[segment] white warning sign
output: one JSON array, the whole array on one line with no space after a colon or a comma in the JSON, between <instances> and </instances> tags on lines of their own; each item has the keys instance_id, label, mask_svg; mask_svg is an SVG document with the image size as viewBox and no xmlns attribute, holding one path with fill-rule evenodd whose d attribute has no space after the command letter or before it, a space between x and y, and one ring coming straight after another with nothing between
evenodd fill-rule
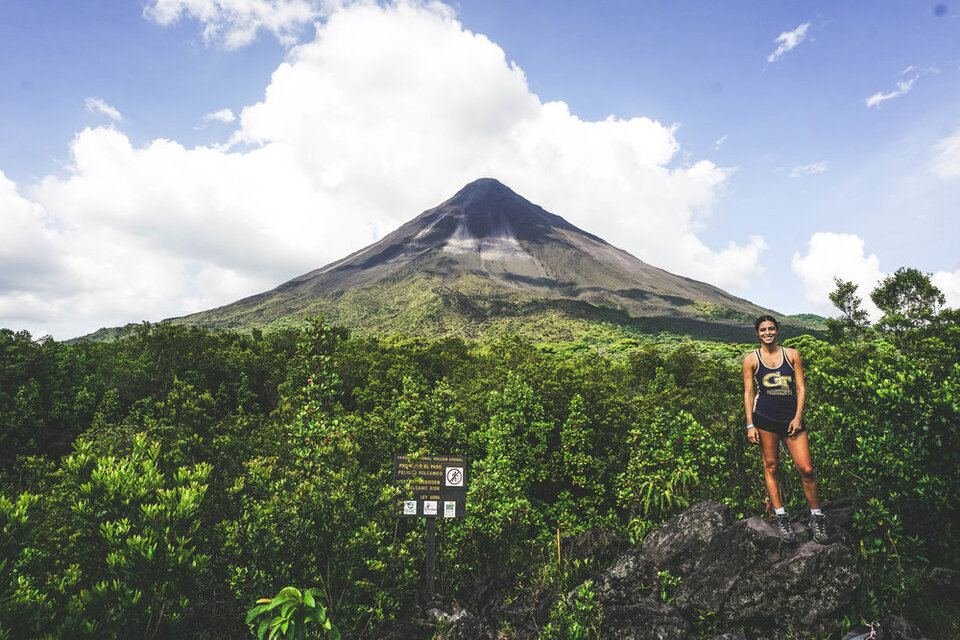
<instances>
[{"instance_id":1,"label":"white warning sign","mask_svg":"<svg viewBox=\"0 0 960 640\"><path fill-rule=\"evenodd\" d=\"M445 472L445 486L456 487L460 487L464 486L464 467L446 467Z\"/></svg>"},{"instance_id":2,"label":"white warning sign","mask_svg":"<svg viewBox=\"0 0 960 640\"><path fill-rule=\"evenodd\" d=\"M423 514L436 516L438 511L438 501L434 500L424 500L423 503Z\"/></svg>"},{"instance_id":3,"label":"white warning sign","mask_svg":"<svg viewBox=\"0 0 960 640\"><path fill-rule=\"evenodd\" d=\"M417 500L407 500L403 502L403 515L417 515Z\"/></svg>"},{"instance_id":4,"label":"white warning sign","mask_svg":"<svg viewBox=\"0 0 960 640\"><path fill-rule=\"evenodd\" d=\"M446 518L452 518L456 517L456 501L444 501L444 512L443 516Z\"/></svg>"}]
</instances>

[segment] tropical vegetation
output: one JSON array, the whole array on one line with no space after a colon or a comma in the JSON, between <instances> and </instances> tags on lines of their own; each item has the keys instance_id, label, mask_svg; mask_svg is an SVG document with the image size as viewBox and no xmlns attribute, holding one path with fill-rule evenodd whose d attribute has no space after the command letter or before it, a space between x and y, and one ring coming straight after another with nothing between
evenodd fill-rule
<instances>
[{"instance_id":1,"label":"tropical vegetation","mask_svg":"<svg viewBox=\"0 0 960 640\"><path fill-rule=\"evenodd\" d=\"M391 477L396 454L443 453L467 458L467 517L437 523L439 555L437 587L441 600L479 611L536 600L549 605L529 613L547 638L594 637L600 620L590 578L605 560L603 554L569 554L573 542L601 538L636 545L651 528L698 500L717 499L743 516L762 514L766 505L759 459L742 435L740 359L751 346L667 336L626 342L539 343L508 334L478 340L357 336L316 319L307 326L270 331L214 332L194 327L143 324L122 340L63 342L0 329L0 638L117 638L334 637L367 638L402 633L431 596L423 592L424 522L399 516L402 493ZM824 499L857 501L856 543L864 579L847 621L899 612L920 623L930 637L957 637L957 604L932 581L938 571L957 571L960 480L960 316L921 272L903 268L871 293L883 317L870 324L855 286L840 281L834 299L840 312L824 336L796 335L786 341L805 355L810 402L807 418ZM787 498L799 509L803 500L794 477ZM662 577L662 598L670 598L670 576ZM504 617L501 630L508 635L515 621Z\"/></svg>"}]
</instances>

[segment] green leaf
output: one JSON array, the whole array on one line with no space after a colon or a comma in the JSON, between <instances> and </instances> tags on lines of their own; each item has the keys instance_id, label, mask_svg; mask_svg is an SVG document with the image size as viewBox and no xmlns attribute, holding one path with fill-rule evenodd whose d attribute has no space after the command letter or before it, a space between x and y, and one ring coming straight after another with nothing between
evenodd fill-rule
<instances>
[{"instance_id":1,"label":"green leaf","mask_svg":"<svg viewBox=\"0 0 960 640\"><path fill-rule=\"evenodd\" d=\"M286 602L286 598L282 598L278 595L266 605L264 611L270 611L276 608Z\"/></svg>"},{"instance_id":2,"label":"green leaf","mask_svg":"<svg viewBox=\"0 0 960 640\"><path fill-rule=\"evenodd\" d=\"M288 597L292 596L299 601L302 597L300 590L292 586L288 586L280 590L276 597L278 598L283 597Z\"/></svg>"},{"instance_id":3,"label":"green leaf","mask_svg":"<svg viewBox=\"0 0 960 640\"><path fill-rule=\"evenodd\" d=\"M270 627L271 621L270 619L266 619L261 622L258 628L258 640L263 640L267 632Z\"/></svg>"},{"instance_id":4,"label":"green leaf","mask_svg":"<svg viewBox=\"0 0 960 640\"><path fill-rule=\"evenodd\" d=\"M266 604L262 604L260 606L252 607L247 613L245 623L249 624L262 613L266 610ZM267 602L269 603L269 599Z\"/></svg>"},{"instance_id":5,"label":"green leaf","mask_svg":"<svg viewBox=\"0 0 960 640\"><path fill-rule=\"evenodd\" d=\"M294 602L287 602L281 607L280 611L280 615L288 619L291 617L290 615L293 609L297 607L298 603Z\"/></svg>"}]
</instances>

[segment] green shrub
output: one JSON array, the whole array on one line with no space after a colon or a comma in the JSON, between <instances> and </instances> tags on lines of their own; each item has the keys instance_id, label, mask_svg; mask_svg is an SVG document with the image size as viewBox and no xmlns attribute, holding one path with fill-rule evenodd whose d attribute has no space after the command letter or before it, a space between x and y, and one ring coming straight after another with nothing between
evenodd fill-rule
<instances>
[{"instance_id":1,"label":"green shrub","mask_svg":"<svg viewBox=\"0 0 960 640\"><path fill-rule=\"evenodd\" d=\"M257 640L304 640L318 638L329 638L333 640L339 640L340 634L327 615L326 609L318 600L319 590L313 588L302 590L290 586L282 588L274 598L263 598L258 600L256 605L247 612L245 622L252 627L256 623Z\"/></svg>"}]
</instances>

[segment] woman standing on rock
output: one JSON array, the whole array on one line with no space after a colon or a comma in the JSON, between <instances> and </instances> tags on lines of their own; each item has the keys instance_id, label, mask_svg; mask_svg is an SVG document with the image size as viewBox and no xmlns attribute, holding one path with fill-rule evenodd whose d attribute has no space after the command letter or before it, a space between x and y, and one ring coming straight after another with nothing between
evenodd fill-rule
<instances>
[{"instance_id":1,"label":"woman standing on rock","mask_svg":"<svg viewBox=\"0 0 960 640\"><path fill-rule=\"evenodd\" d=\"M809 525L815 541L822 543L827 540L825 518L821 511L803 415L806 393L802 359L798 350L778 345L779 322L771 316L765 315L756 320L755 329L761 346L743 359L744 402L746 418L746 433L748 441L761 446L765 485L776 514L776 525L782 540L794 542L796 537L782 502L776 475L779 463L779 443L784 441L802 480L804 493L811 510Z\"/></svg>"}]
</instances>

